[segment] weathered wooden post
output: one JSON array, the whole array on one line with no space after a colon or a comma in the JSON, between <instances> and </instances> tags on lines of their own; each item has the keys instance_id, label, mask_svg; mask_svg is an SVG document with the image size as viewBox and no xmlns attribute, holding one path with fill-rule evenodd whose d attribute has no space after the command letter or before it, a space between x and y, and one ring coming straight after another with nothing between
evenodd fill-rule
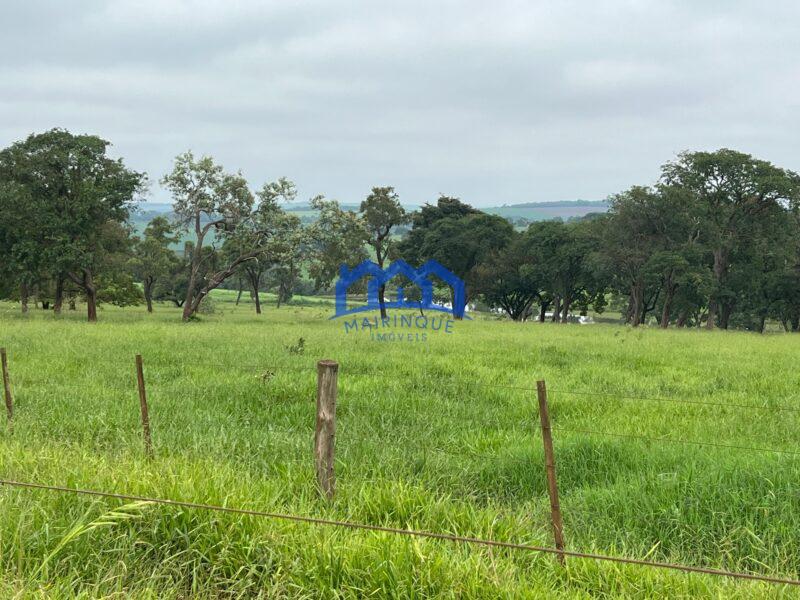
<instances>
[{"instance_id":1,"label":"weathered wooden post","mask_svg":"<svg viewBox=\"0 0 800 600\"><path fill-rule=\"evenodd\" d=\"M153 453L150 428L149 415L143 371L143 366L142 355L136 354L136 364L137 378L143 433L145 452L148 457L152 457Z\"/></svg>"},{"instance_id":2,"label":"weathered wooden post","mask_svg":"<svg viewBox=\"0 0 800 600\"><path fill-rule=\"evenodd\" d=\"M317 407L314 452L317 480L321 492L329 499L333 498L335 491L334 456L335 444L336 410L338 371L338 363L331 360L320 360L318 364Z\"/></svg>"},{"instance_id":3,"label":"weathered wooden post","mask_svg":"<svg viewBox=\"0 0 800 600\"><path fill-rule=\"evenodd\" d=\"M556 550L564 551L563 527L558 494L552 436L548 409L546 384L544 380L538 380L537 387L540 419L545 457L545 463L551 510L551 519ZM557 554L560 564L565 565L565 558L563 554Z\"/></svg>"},{"instance_id":4,"label":"weathered wooden post","mask_svg":"<svg viewBox=\"0 0 800 600\"><path fill-rule=\"evenodd\" d=\"M0 348L0 362L2 365L2 374L4 390L4 396L7 414L7 422L9 430L13 430L13 401L10 383L8 368L7 353L5 348Z\"/></svg>"}]
</instances>

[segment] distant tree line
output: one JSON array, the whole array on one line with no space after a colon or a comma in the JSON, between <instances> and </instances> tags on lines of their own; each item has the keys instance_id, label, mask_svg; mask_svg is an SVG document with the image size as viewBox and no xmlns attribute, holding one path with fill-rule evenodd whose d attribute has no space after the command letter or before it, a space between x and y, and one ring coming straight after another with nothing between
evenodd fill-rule
<instances>
[{"instance_id":1,"label":"distant tree line","mask_svg":"<svg viewBox=\"0 0 800 600\"><path fill-rule=\"evenodd\" d=\"M137 235L130 224L131 213L147 190L148 178L108 155L108 141L55 129L17 142L0 152L0 297L19 301L24 313L32 302L60 314L65 304L74 310L77 299L86 303L88 321L95 321L100 301L122 306L144 303L152 313L155 301L168 301L181 308L184 321L208 308L210 292L219 287L249 291L258 314L262 311L260 291L273 290L279 307L300 290L313 293L329 290L343 264L353 265L369 257L382 267L399 257L416 266L434 258L465 281L469 300L505 313L510 319L567 322L575 315L615 308L632 327L655 321L661 326L740 328L762 331L770 319L793 331L800 331L800 177L795 173L734 150L683 153L663 167L660 179L653 186L636 186L609 198L610 211L568 221L512 222L446 196L407 214L393 187L374 187L357 210L344 210L337 202L318 195L310 201L317 217L311 222L285 209L296 197L295 185L284 177L253 190L240 172L228 172L210 157L182 153L159 183L173 195L173 218L157 216ZM403 287L405 298L415 298L412 283L398 278L392 288ZM382 314L389 289L379 289ZM440 296L447 300L447 287L439 287Z\"/></svg>"}]
</instances>

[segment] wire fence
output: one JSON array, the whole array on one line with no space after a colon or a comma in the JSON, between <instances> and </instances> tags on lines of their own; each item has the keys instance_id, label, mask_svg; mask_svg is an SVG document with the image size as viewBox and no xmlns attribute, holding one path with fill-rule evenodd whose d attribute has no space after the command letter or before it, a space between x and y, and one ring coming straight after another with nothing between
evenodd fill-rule
<instances>
[{"instance_id":1,"label":"wire fence","mask_svg":"<svg viewBox=\"0 0 800 600\"><path fill-rule=\"evenodd\" d=\"M0 485L22 488L43 490L115 499L131 502L143 502L192 509L229 513L316 525L394 534L404 536L432 539L458 543L550 554L567 557L674 570L685 572L719 576L778 584L800 586L800 580L672 563L557 549L556 548L426 531L399 528L293 514L271 512L136 495L67 487L0 479Z\"/></svg>"},{"instance_id":2,"label":"wire fence","mask_svg":"<svg viewBox=\"0 0 800 600\"><path fill-rule=\"evenodd\" d=\"M325 526L381 532L467 544L557 555L561 561L565 557L596 560L789 585L800 586L800 579L796 579L688 565L574 551L558 547L550 547L424 531L298 515L234 508L187 501L5 479L0 479L0 485L17 488L67 493L188 508L232 513ZM557 423L551 427L548 422L546 430L573 436L622 438L651 443L719 448L741 452L793 456L800 455L800 450L768 447L761 440L746 440L748 445L582 428L563 427ZM691 405L721 409L769 411L776 414L800 412L800 408L723 402L645 395L627 392L573 390L557 387L550 392L567 396ZM415 384L421 388L431 385L437 393L439 389L479 389L508 390L532 398L543 391L539 387L443 378L440 373L429 373L415 378ZM468 448L423 447L421 458L426 459L431 454L492 463L499 461L541 466L541 455L519 456L487 453ZM319 372L316 366L209 363L192 363L189 368L217 368L251 370L266 382L281 373L294 374ZM471 414L468 421L472 427L524 430L530 436L538 415L532 409L529 417L509 421L477 419ZM13 432L13 407L10 376L5 352L3 349L3 378L9 430ZM373 378L387 375L385 370L366 370L342 368L339 372L345 381L351 376ZM312 456L282 456L275 462L313 465ZM137 381L125 378L109 389L119 392L133 392ZM85 389L87 385L63 382L46 382L47 387ZM186 368L172 362L148 364L167 370ZM17 383L22 387L41 387L35 379L23 378ZM345 402L342 407L349 409L371 408L360 402ZM173 385L158 382L152 388L172 391ZM552 457L548 457L545 443L545 463L550 469ZM146 397L142 401L143 418L146 418ZM144 393L143 377L139 388L140 396ZM311 429L296 433L309 434ZM546 434L543 420L542 435ZM150 438L147 429L144 437Z\"/></svg>"}]
</instances>

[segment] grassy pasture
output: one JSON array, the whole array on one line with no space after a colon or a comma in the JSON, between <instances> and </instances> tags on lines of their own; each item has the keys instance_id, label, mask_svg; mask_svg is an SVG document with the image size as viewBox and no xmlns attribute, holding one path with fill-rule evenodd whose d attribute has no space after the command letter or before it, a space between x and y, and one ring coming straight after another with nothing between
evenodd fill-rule
<instances>
[{"instance_id":1,"label":"grassy pasture","mask_svg":"<svg viewBox=\"0 0 800 600\"><path fill-rule=\"evenodd\" d=\"M800 456L579 433L583 430L800 451L800 413L777 408L800 409L799 336L636 329L607 325L584 326L474 321L457 323L453 335L429 335L428 343L380 343L344 329L326 305L270 307L258 318L246 302L234 308L230 292L216 296L218 312L183 325L176 309L161 304L153 316L140 309L103 308L98 325L84 324L82 311L57 319L38 310L23 318L13 304L0 304L0 345L8 347L16 405L15 433L0 432L0 477L546 545L551 545L546 487L534 390L536 378L548 381L565 533L570 549L793 577L800 577ZM0 597L135 597L139 598L296 597L795 597L791 588L578 560L562 570L547 556L160 506L122 506L124 502L2 487L0 491ZM315 362L322 357L340 361L337 449L338 497L328 506L315 493L311 455L314 422ZM133 364L138 351L144 358L156 458L143 459ZM638 396L758 406L753 409L647 400ZM301 336L306 342L302 355L290 351Z\"/></svg>"}]
</instances>

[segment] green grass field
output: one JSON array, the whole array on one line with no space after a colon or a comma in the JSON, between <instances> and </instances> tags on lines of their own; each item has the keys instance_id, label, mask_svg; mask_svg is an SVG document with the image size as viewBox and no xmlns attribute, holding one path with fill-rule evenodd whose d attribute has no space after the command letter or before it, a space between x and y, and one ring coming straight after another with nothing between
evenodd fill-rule
<instances>
[{"instance_id":1,"label":"green grass field","mask_svg":"<svg viewBox=\"0 0 800 600\"><path fill-rule=\"evenodd\" d=\"M228 293L216 296L216 313L183 325L176 309L160 304L155 312L104 307L97 325L85 324L83 311L59 318L36 309L24 318L14 304L0 304L0 345L8 349L16 409L14 432L0 431L0 478L46 483L552 546L542 446L534 390L538 378L547 380L566 538L568 549L797 578L800 574L800 455L672 443L665 438L800 452L800 413L778 408L800 409L800 336L636 329L607 325L538 325L481 320L458 322L452 334L430 335L428 343L381 343L342 329L327 306L268 306L259 318L248 303L235 308ZM124 506L126 502L1 486L0 491L0 597L36 598L109 597L160 598L365 598L795 597L796 588L575 559L562 570L551 556L155 505ZM317 495L311 458L317 359L340 362L337 444L337 498L329 504ZM152 462L143 457L134 369L134 354L144 355L155 453ZM759 407L750 409L634 398L639 396ZM661 441L582 433L578 429L666 439ZM305 352L290 351L303 337Z\"/></svg>"}]
</instances>

